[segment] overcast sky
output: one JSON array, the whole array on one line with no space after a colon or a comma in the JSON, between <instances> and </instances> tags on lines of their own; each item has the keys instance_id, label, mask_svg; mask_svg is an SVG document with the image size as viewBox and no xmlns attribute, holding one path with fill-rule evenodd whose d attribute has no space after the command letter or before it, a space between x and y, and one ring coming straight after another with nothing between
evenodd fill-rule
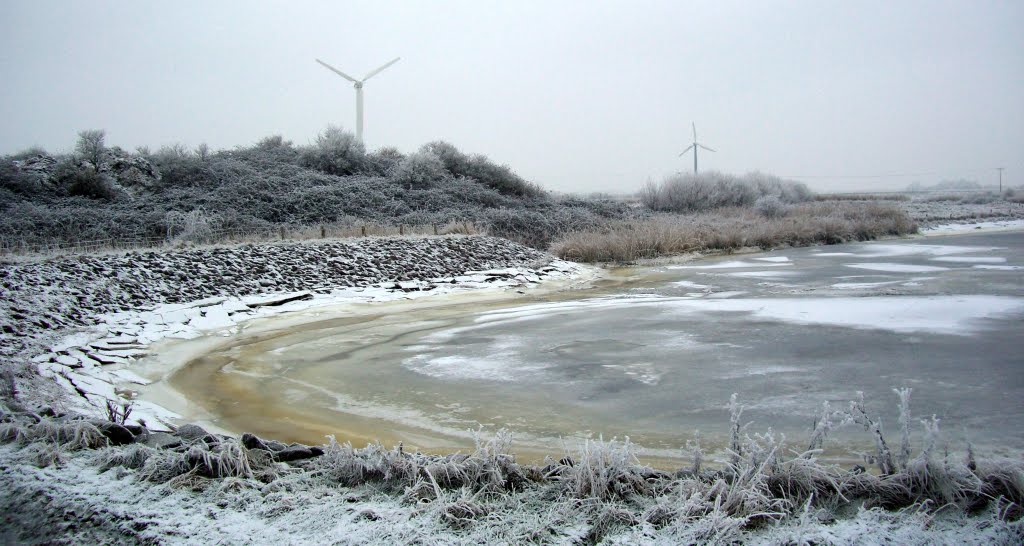
<instances>
[{"instance_id":1,"label":"overcast sky","mask_svg":"<svg viewBox=\"0 0 1024 546\"><path fill-rule=\"evenodd\" d=\"M998 166L1006 166L1005 181L1024 184L1024 1L958 1L656 2L536 1L138 2L4 1L0 6L0 153L11 153L36 144L52 151L70 151L79 129L105 128L109 144L130 148L176 143L229 149L275 133L304 145L330 122L354 130L355 94L352 85L314 62L317 57L357 77L399 55L403 59L365 84L366 147L394 146L407 153L441 138L468 152L482 153L553 190L626 192L678 170L692 170L692 156L677 157L692 141L690 124L695 121L700 141L718 152L700 154L700 168L739 173L756 170L802 179L816 189L901 188L910 182L965 178L994 183ZM896 174L882 179L845 177Z\"/></svg>"}]
</instances>

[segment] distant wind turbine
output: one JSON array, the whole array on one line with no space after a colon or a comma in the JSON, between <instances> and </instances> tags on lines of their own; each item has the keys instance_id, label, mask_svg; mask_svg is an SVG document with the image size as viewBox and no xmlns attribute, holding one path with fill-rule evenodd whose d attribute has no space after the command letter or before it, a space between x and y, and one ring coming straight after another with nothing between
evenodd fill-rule
<instances>
[{"instance_id":1,"label":"distant wind turbine","mask_svg":"<svg viewBox=\"0 0 1024 546\"><path fill-rule=\"evenodd\" d=\"M693 144L691 145L681 153L679 155L680 158L692 149L694 158L694 174L696 175L698 171L698 164L697 149L702 148L708 151L715 152L715 150L698 143L697 140L697 136L695 126L695 122L693 125Z\"/></svg>"},{"instance_id":2,"label":"distant wind turbine","mask_svg":"<svg viewBox=\"0 0 1024 546\"><path fill-rule=\"evenodd\" d=\"M370 72L361 80L359 80L348 75L320 60L316 58L316 62L347 80L353 82L356 93L356 137L362 143L363 125L363 86L366 81L384 70L399 61L400 57L389 62Z\"/></svg>"}]
</instances>

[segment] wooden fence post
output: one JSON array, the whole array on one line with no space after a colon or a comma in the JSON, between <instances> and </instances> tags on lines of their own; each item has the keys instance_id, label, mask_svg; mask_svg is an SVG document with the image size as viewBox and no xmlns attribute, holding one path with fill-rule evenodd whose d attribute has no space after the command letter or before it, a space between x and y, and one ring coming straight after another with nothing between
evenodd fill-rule
<instances>
[{"instance_id":1,"label":"wooden fence post","mask_svg":"<svg viewBox=\"0 0 1024 546\"><path fill-rule=\"evenodd\" d=\"M399 227L399 233L400 235L404 235L404 224L400 224Z\"/></svg>"},{"instance_id":2,"label":"wooden fence post","mask_svg":"<svg viewBox=\"0 0 1024 546\"><path fill-rule=\"evenodd\" d=\"M362 225L361 228L361 234L364 238L367 234L367 229L365 225Z\"/></svg>"}]
</instances>

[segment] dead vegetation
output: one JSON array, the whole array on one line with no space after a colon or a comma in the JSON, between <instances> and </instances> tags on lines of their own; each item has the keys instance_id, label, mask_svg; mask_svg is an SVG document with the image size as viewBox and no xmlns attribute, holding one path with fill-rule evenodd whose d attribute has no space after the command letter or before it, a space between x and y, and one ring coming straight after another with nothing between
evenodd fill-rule
<instances>
[{"instance_id":1,"label":"dead vegetation","mask_svg":"<svg viewBox=\"0 0 1024 546\"><path fill-rule=\"evenodd\" d=\"M730 251L749 246L767 249L783 246L801 246L870 240L885 236L907 235L916 231L917 225L897 206L870 202L817 202L792 206L785 214L770 217L752 208L733 208L719 209L714 212L690 215L661 215L648 219L613 223L602 229L570 233L553 243L550 251L563 259L587 262L630 262L638 259L712 250Z\"/></svg>"},{"instance_id":2,"label":"dead vegetation","mask_svg":"<svg viewBox=\"0 0 1024 546\"><path fill-rule=\"evenodd\" d=\"M1019 530L1024 502L1024 464L1017 460L977 460L969 445L964 456L952 454L935 417L921 420L922 441L915 455L911 447L910 389L899 389L900 443L895 453L883 435L877 417L869 414L860 395L843 411L833 411L826 403L805 450L794 450L774 432L750 433L742 418L742 406L734 396L729 403L731 436L728 463L717 469L706 469L698 436L688 446L694 465L672 473L641 465L630 440L586 440L561 459L539 466L516 464L509 431L501 431L489 438L478 433L471 453L436 456L373 444L361 449L331 441L320 456L287 463L274 462L262 449L250 448L231 438L196 438L174 449L160 449L139 444L111 448L99 428L82 420L6 414L0 432L3 442L21 445L22 455L39 466L62 465L62 453L96 448L94 463L102 471L119 468L145 482L160 484L182 491L213 491L220 497L235 491L260 491L270 499L288 492L321 488L368 488L398 500L459 537L495 531L505 518L514 518L500 533L511 540L545 541L571 521L583 525L575 529L583 540L596 543L609 536L658 537L685 542L734 542L751 533L780 526L834 524L867 511L897 512L964 517L987 517ZM816 459L830 432L842 426L863 427L874 440L875 451L864 458L874 471L858 466L848 471Z\"/></svg>"}]
</instances>

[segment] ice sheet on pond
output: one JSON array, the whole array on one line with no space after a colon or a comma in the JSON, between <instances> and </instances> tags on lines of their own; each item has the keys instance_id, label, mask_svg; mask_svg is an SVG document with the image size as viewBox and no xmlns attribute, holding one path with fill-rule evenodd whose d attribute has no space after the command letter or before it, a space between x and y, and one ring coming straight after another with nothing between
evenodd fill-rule
<instances>
[{"instance_id":1,"label":"ice sheet on pond","mask_svg":"<svg viewBox=\"0 0 1024 546\"><path fill-rule=\"evenodd\" d=\"M972 269L988 270L1007 271L1014 271L1024 269L1024 266L1002 265L973 265Z\"/></svg>"},{"instance_id":2,"label":"ice sheet on pond","mask_svg":"<svg viewBox=\"0 0 1024 546\"><path fill-rule=\"evenodd\" d=\"M968 335L981 327L980 320L1024 312L1024 299L1004 296L976 295L959 296L912 296L803 298L773 298L675 301L666 303L672 308L686 313L737 311L747 312L759 318L804 324L828 325L864 329L879 329L900 332L923 332L962 335Z\"/></svg>"},{"instance_id":3,"label":"ice sheet on pond","mask_svg":"<svg viewBox=\"0 0 1024 546\"><path fill-rule=\"evenodd\" d=\"M941 256L939 257L931 258L931 261L935 261L955 263L977 263L982 264L1005 263L1007 259L1003 257L991 256L978 257L972 256Z\"/></svg>"},{"instance_id":4,"label":"ice sheet on pond","mask_svg":"<svg viewBox=\"0 0 1024 546\"><path fill-rule=\"evenodd\" d=\"M893 257L916 256L944 256L1000 250L1000 247L989 247L908 243L878 243L874 244L862 244L855 248L853 255L860 257ZM826 254L817 254L821 256Z\"/></svg>"},{"instance_id":5,"label":"ice sheet on pond","mask_svg":"<svg viewBox=\"0 0 1024 546\"><path fill-rule=\"evenodd\" d=\"M705 265L685 265L667 266L666 269L697 269L701 270L712 269L752 268L787 266L794 265L787 260L783 262L772 260L767 263L763 263L756 261L749 261L737 260L713 263Z\"/></svg>"},{"instance_id":6,"label":"ice sheet on pond","mask_svg":"<svg viewBox=\"0 0 1024 546\"><path fill-rule=\"evenodd\" d=\"M728 276L744 278L778 278L799 276L801 274L796 271L750 271L748 272L738 272L728 273Z\"/></svg>"},{"instance_id":7,"label":"ice sheet on pond","mask_svg":"<svg viewBox=\"0 0 1024 546\"><path fill-rule=\"evenodd\" d=\"M877 263L868 262L864 263L854 263L842 264L846 267L876 271L906 273L920 273L944 271L949 271L947 267L910 264L887 262L879 262Z\"/></svg>"}]
</instances>

